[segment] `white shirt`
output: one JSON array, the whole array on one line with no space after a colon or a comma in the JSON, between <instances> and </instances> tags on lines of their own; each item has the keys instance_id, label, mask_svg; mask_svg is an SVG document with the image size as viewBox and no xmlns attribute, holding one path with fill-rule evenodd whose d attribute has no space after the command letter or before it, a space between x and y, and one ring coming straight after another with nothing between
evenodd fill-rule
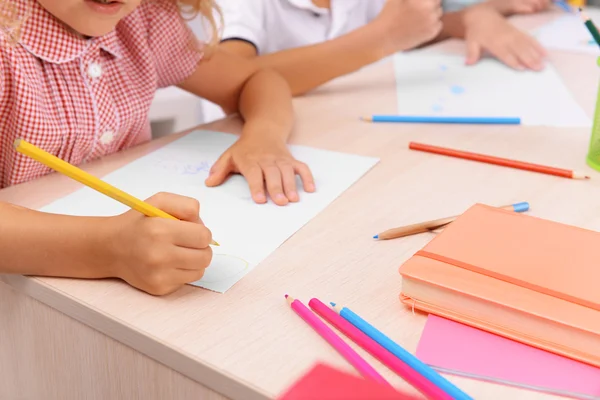
<instances>
[{"instance_id":1,"label":"white shirt","mask_svg":"<svg viewBox=\"0 0 600 400\"><path fill-rule=\"evenodd\" d=\"M256 48L259 55L268 54L288 49L306 46L324 42L339 37L365 25L374 19L380 13L387 0L331 0L331 9L320 8L314 5L311 0L218 0L217 4L221 7L224 23L222 40L239 39L250 43ZM202 108L204 121L209 122L224 116L220 108L204 100ZM453 10L484 0L443 0L444 9Z\"/></svg>"},{"instance_id":2,"label":"white shirt","mask_svg":"<svg viewBox=\"0 0 600 400\"><path fill-rule=\"evenodd\" d=\"M385 0L331 0L331 9L320 8L314 5L311 0L217 0L222 10L225 23L222 40L237 38L245 40L253 44L261 55L292 48L305 46L323 42L346 34L366 24L377 16L385 3Z\"/></svg>"},{"instance_id":3,"label":"white shirt","mask_svg":"<svg viewBox=\"0 0 600 400\"><path fill-rule=\"evenodd\" d=\"M314 5L311 0L217 0L218 4L221 8L225 25L223 31L222 40L239 39L249 42L257 49L257 53L261 55L272 53L292 48L301 47L320 43L339 37L365 25L376 17L384 6L386 0L331 0L331 9L320 8ZM202 108L204 121L208 122L224 117L223 113L219 107L211 103L205 101Z\"/></svg>"}]
</instances>

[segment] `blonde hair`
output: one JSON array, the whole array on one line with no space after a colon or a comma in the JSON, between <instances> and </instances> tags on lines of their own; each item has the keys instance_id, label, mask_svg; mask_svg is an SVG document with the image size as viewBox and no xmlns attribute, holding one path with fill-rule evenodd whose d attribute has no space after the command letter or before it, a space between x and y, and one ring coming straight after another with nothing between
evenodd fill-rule
<instances>
[{"instance_id":1,"label":"blonde hair","mask_svg":"<svg viewBox=\"0 0 600 400\"><path fill-rule=\"evenodd\" d=\"M191 20L199 16L202 18L202 24L206 21L209 25L209 29L207 33L209 38L207 42L210 48L211 48L217 45L220 39L220 29L223 25L223 20L221 12L215 0L170 0L176 2L180 9L182 15L186 20Z\"/></svg>"},{"instance_id":2,"label":"blonde hair","mask_svg":"<svg viewBox=\"0 0 600 400\"><path fill-rule=\"evenodd\" d=\"M14 42L15 44L20 35L21 23L16 6L8 1L0 1L0 30L4 32L9 42Z\"/></svg>"},{"instance_id":3,"label":"blonde hair","mask_svg":"<svg viewBox=\"0 0 600 400\"><path fill-rule=\"evenodd\" d=\"M188 21L200 16L202 19L202 23L208 22L209 28L207 33L209 36L208 44L210 48L214 47L220 41L220 30L219 26L223 26L223 19L219 8L215 0L168 0L177 4L181 14ZM10 0L0 0L0 30L5 33L10 42L17 42L20 35L21 26L24 18L20 18L17 8Z\"/></svg>"}]
</instances>

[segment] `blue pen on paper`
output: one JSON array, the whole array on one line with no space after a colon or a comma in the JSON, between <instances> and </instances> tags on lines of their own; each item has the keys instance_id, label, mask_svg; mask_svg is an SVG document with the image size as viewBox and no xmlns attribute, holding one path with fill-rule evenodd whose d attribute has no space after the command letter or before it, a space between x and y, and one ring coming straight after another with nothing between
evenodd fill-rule
<instances>
[{"instance_id":1,"label":"blue pen on paper","mask_svg":"<svg viewBox=\"0 0 600 400\"><path fill-rule=\"evenodd\" d=\"M362 120L369 122L411 123L428 123L451 124L481 124L490 125L494 124L499 125L520 125L522 120L518 117L462 117L440 116L413 116L391 115L374 115L371 117L363 117Z\"/></svg>"},{"instance_id":2,"label":"blue pen on paper","mask_svg":"<svg viewBox=\"0 0 600 400\"><path fill-rule=\"evenodd\" d=\"M563 0L556 0L555 3L555 4L566 12L570 12L569 13L573 12L573 11L572 7Z\"/></svg>"},{"instance_id":3,"label":"blue pen on paper","mask_svg":"<svg viewBox=\"0 0 600 400\"><path fill-rule=\"evenodd\" d=\"M338 307L334 302L329 303L339 315L345 319L402 361L424 377L440 388L455 400L473 400L473 399L435 371L389 338L366 321L349 309L345 307Z\"/></svg>"}]
</instances>

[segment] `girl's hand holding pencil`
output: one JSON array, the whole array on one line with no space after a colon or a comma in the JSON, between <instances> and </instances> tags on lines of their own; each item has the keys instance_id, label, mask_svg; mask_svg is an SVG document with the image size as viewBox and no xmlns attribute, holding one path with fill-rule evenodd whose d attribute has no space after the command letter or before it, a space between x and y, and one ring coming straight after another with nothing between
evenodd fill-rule
<instances>
[{"instance_id":1,"label":"girl's hand holding pencil","mask_svg":"<svg viewBox=\"0 0 600 400\"><path fill-rule=\"evenodd\" d=\"M120 278L137 288L154 295L163 295L173 292L185 284L201 279L212 258L211 245L218 246L211 233L203 224L199 216L199 202L194 199L173 194L159 193L145 202L66 162L23 140L17 139L14 144L16 151L133 209L119 216L104 218L73 217L36 212L17 208L26 234L13 238L18 246L28 247L27 238L39 243L22 258L14 271L6 271L26 275L65 276L77 278ZM55 262L54 266L31 267L40 264L39 260L49 258ZM4 228L9 232L12 218L5 214ZM19 221L14 210L15 218L12 222Z\"/></svg>"},{"instance_id":2,"label":"girl's hand holding pencil","mask_svg":"<svg viewBox=\"0 0 600 400\"><path fill-rule=\"evenodd\" d=\"M175 291L184 285L201 279L212 258L211 242L212 235L209 229L203 225L199 217L199 202L194 199L168 193L160 193L147 200L148 203L179 219L149 218L133 209L119 216L111 217L106 220L103 246L105 250L106 263L113 276L122 279L131 285L153 295L165 295Z\"/></svg>"}]
</instances>

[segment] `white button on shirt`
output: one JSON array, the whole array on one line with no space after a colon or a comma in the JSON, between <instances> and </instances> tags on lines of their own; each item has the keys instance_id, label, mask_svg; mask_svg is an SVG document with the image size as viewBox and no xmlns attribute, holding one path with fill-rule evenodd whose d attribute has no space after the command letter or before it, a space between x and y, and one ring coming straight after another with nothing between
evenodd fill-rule
<instances>
[{"instance_id":1,"label":"white button on shirt","mask_svg":"<svg viewBox=\"0 0 600 400\"><path fill-rule=\"evenodd\" d=\"M102 74L102 68L100 64L94 62L89 64L88 69L88 75L93 79L99 78Z\"/></svg>"},{"instance_id":2,"label":"white button on shirt","mask_svg":"<svg viewBox=\"0 0 600 400\"><path fill-rule=\"evenodd\" d=\"M100 138L100 142L104 145L108 145L109 144L114 140L115 136L114 132L111 130L107 130L102 134Z\"/></svg>"}]
</instances>

